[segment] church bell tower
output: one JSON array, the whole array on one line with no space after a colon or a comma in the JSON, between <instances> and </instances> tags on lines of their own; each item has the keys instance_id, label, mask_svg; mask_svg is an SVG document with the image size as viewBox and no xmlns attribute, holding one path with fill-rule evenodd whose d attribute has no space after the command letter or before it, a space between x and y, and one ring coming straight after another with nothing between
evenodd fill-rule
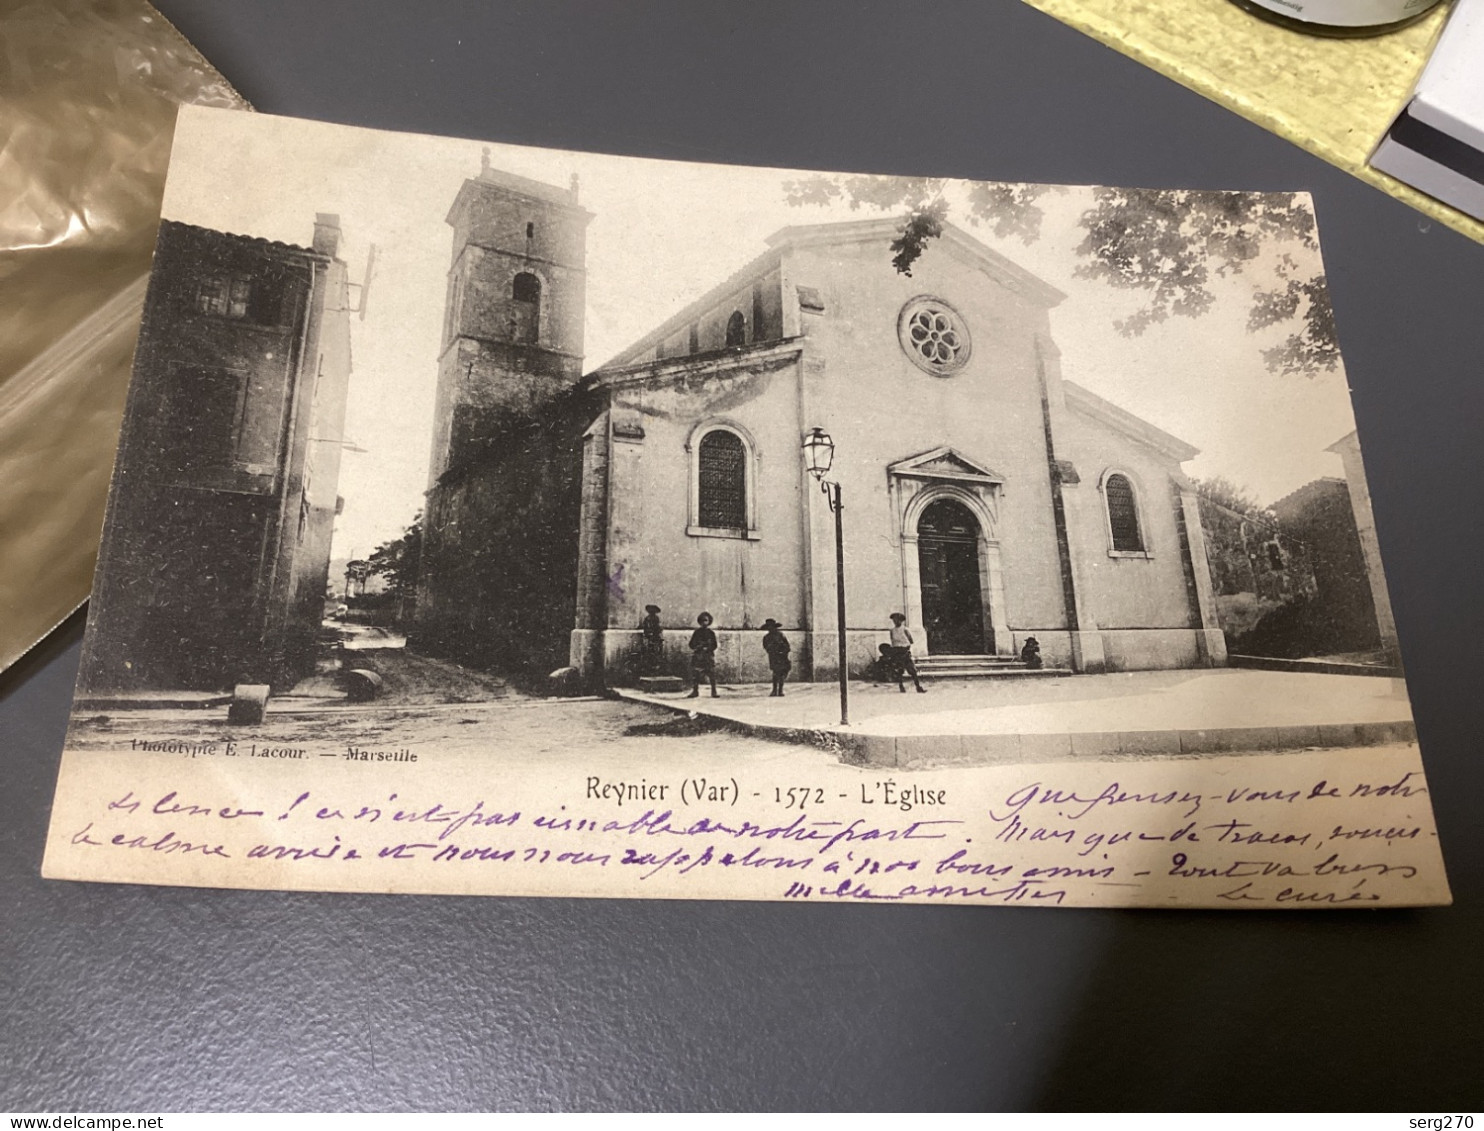
<instances>
[{"instance_id":1,"label":"church bell tower","mask_svg":"<svg viewBox=\"0 0 1484 1131\"><path fill-rule=\"evenodd\" d=\"M592 215L579 206L576 176L568 190L490 168L486 151L479 176L465 180L446 218L454 233L442 338L429 486L434 487L446 472L478 456L538 413L542 406L578 381L582 368L585 297L585 232Z\"/></svg>"}]
</instances>

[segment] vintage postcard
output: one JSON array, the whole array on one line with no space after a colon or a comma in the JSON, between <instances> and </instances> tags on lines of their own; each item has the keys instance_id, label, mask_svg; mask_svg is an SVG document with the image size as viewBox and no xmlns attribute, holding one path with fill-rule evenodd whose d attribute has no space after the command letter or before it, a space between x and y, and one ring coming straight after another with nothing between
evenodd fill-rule
<instances>
[{"instance_id":1,"label":"vintage postcard","mask_svg":"<svg viewBox=\"0 0 1484 1131\"><path fill-rule=\"evenodd\" d=\"M43 872L56 879L344 891L1085 906L1320 907L1437 904L1449 901L1309 199L1305 195L1012 185L663 162L431 138L185 107L180 120Z\"/></svg>"}]
</instances>

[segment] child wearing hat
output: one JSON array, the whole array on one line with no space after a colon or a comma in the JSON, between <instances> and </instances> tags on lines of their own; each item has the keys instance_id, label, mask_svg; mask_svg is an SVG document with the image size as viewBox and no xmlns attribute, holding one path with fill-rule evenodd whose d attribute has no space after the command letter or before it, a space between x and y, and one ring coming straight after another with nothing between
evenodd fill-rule
<instances>
[{"instance_id":1,"label":"child wearing hat","mask_svg":"<svg viewBox=\"0 0 1484 1131\"><path fill-rule=\"evenodd\" d=\"M1043 668L1043 661L1038 640L1033 636L1029 636L1023 645L1020 655L1022 661L1028 669L1036 670Z\"/></svg>"},{"instance_id":2,"label":"child wearing hat","mask_svg":"<svg viewBox=\"0 0 1484 1131\"><path fill-rule=\"evenodd\" d=\"M784 695L783 686L791 666L789 655L791 647L778 622L770 617L761 626L766 631L761 643L768 656L770 670L772 675L772 689L770 697L780 697Z\"/></svg>"},{"instance_id":3,"label":"child wearing hat","mask_svg":"<svg viewBox=\"0 0 1484 1131\"><path fill-rule=\"evenodd\" d=\"M642 675L658 675L663 667L663 629L659 615L661 611L658 605L650 604L646 607L646 615L641 622L641 663Z\"/></svg>"},{"instance_id":4,"label":"child wearing hat","mask_svg":"<svg viewBox=\"0 0 1484 1131\"><path fill-rule=\"evenodd\" d=\"M717 636L710 627L714 620L709 612L702 612L697 619L698 627L693 633L689 642L689 647L692 652L692 665L693 689L688 697L699 697L699 690L703 677L709 681L712 697L719 697L714 674L715 662L714 656L718 646Z\"/></svg>"},{"instance_id":5,"label":"child wearing hat","mask_svg":"<svg viewBox=\"0 0 1484 1131\"><path fill-rule=\"evenodd\" d=\"M925 693L927 689L922 685L912 657L913 636L905 626L905 615L899 612L891 614L892 626L890 630L890 642L894 671L900 692L906 693L903 678L904 673L911 675L917 692Z\"/></svg>"}]
</instances>

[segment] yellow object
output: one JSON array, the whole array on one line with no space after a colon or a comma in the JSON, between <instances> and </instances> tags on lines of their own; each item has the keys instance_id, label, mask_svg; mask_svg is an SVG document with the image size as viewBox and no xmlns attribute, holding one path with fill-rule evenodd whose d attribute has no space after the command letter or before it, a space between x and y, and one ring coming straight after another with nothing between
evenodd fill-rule
<instances>
[{"instance_id":1,"label":"yellow object","mask_svg":"<svg viewBox=\"0 0 1484 1131\"><path fill-rule=\"evenodd\" d=\"M1443 24L1446 5L1404 30L1372 38L1334 39L1296 33L1254 17L1226 0L1025 0L1033 6L1184 85L1475 240L1484 243L1484 224L1368 166L1368 157L1409 96Z\"/></svg>"},{"instance_id":2,"label":"yellow object","mask_svg":"<svg viewBox=\"0 0 1484 1131\"><path fill-rule=\"evenodd\" d=\"M87 600L159 211L177 106L182 102L247 109L247 103L146 0L52 0L42 3L0 5L0 116L5 144L0 149L0 671Z\"/></svg>"}]
</instances>

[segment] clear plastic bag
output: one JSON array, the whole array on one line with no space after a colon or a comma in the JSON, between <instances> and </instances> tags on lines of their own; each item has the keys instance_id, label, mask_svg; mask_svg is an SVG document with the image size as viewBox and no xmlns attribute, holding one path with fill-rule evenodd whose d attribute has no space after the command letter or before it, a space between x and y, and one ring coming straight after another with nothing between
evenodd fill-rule
<instances>
[{"instance_id":1,"label":"clear plastic bag","mask_svg":"<svg viewBox=\"0 0 1484 1131\"><path fill-rule=\"evenodd\" d=\"M0 670L6 667L82 603L88 593L146 276L149 270L177 105L183 102L248 109L247 103L159 13L141 0L0 0Z\"/></svg>"}]
</instances>

